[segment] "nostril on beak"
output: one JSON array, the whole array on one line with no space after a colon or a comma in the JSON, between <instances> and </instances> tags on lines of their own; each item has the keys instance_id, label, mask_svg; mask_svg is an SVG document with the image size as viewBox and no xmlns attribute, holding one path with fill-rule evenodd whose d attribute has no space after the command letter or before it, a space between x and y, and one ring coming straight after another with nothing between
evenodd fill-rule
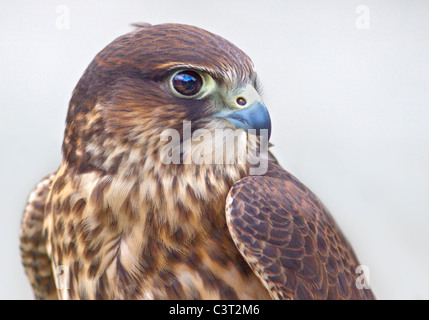
<instances>
[{"instance_id":1,"label":"nostril on beak","mask_svg":"<svg viewBox=\"0 0 429 320\"><path fill-rule=\"evenodd\" d=\"M271 122L270 118L269 113L265 105L261 101L257 101L248 107L232 112L218 113L213 116L225 118L238 128L248 131L250 129L254 129L258 130L263 129L268 129L268 138L270 137L271 129Z\"/></svg>"}]
</instances>

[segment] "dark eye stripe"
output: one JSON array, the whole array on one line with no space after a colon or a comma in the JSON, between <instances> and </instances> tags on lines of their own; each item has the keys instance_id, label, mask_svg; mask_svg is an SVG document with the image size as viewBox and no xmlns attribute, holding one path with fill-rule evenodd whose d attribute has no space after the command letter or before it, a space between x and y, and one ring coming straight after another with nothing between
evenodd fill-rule
<instances>
[{"instance_id":1,"label":"dark eye stripe","mask_svg":"<svg viewBox=\"0 0 429 320\"><path fill-rule=\"evenodd\" d=\"M172 80L172 84L175 90L179 93L186 96L192 96L198 93L201 89L203 82L202 78L198 73L194 71L189 70L187 71L183 71L178 73L174 76Z\"/></svg>"}]
</instances>

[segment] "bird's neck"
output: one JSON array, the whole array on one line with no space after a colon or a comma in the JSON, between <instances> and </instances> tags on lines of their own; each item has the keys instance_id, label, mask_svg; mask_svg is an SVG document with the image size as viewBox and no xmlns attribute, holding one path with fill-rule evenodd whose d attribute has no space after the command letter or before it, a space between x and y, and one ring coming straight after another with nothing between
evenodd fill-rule
<instances>
[{"instance_id":1,"label":"bird's neck","mask_svg":"<svg viewBox=\"0 0 429 320\"><path fill-rule=\"evenodd\" d=\"M164 164L157 159L136 149L117 149L111 151L99 165L96 169L81 172L68 168L70 172L76 171L71 177L78 189L93 207L105 212L103 225L116 224L116 233L130 233L135 225L143 225L145 237L156 237L168 247L176 247L189 242L196 237L225 226L225 199L232 185L238 180L247 175L247 166L228 165Z\"/></svg>"},{"instance_id":2,"label":"bird's neck","mask_svg":"<svg viewBox=\"0 0 429 320\"><path fill-rule=\"evenodd\" d=\"M157 237L169 246L179 245L217 228L225 226L225 202L227 194L234 183L250 173L249 163L254 163L253 159L233 163L226 161L216 161L210 164L181 161L179 164L165 163L163 149L167 143L154 134L133 141L119 140L114 136L101 134L105 131L101 130L99 134L74 136L67 133L64 142L64 164L79 191L99 211L105 212L103 225L118 224L117 233L129 232L136 225L144 226L144 235ZM183 154L192 157L194 151L204 149L204 145L212 145L214 141L194 139L191 149L187 151L184 141L182 148ZM254 138L247 144L249 149L257 149L258 141ZM242 144L248 142L244 131L239 137ZM99 118L95 117L91 124L96 124ZM251 151L247 156L257 154ZM237 151L233 155L241 155Z\"/></svg>"}]
</instances>

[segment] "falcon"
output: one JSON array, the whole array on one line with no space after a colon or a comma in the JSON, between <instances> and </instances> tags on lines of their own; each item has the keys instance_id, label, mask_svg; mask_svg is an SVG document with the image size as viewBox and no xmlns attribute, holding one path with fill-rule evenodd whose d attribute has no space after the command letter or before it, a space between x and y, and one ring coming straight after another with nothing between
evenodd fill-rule
<instances>
[{"instance_id":1,"label":"falcon","mask_svg":"<svg viewBox=\"0 0 429 320\"><path fill-rule=\"evenodd\" d=\"M73 92L68 111L62 150L62 162L57 171L45 177L30 195L22 220L20 246L23 265L37 299L374 299L372 292L357 285L359 263L350 245L321 201L295 177L283 169L270 152L263 152L271 131L270 116L262 100L254 65L247 55L227 40L199 28L177 24L141 25L133 31L116 39L101 51L88 66ZM226 146L247 151L245 157L218 152ZM214 138L219 130L226 133L220 143ZM201 152L205 153L204 161L186 161L197 157ZM185 133L184 124L190 124L191 135ZM175 131L175 135L165 138L166 130ZM179 162L165 161L178 155Z\"/></svg>"}]
</instances>

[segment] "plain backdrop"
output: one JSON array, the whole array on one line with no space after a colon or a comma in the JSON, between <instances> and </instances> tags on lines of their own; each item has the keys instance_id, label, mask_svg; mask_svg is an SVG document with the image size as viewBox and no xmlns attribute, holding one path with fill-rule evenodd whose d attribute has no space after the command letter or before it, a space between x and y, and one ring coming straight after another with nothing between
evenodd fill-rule
<instances>
[{"instance_id":1,"label":"plain backdrop","mask_svg":"<svg viewBox=\"0 0 429 320\"><path fill-rule=\"evenodd\" d=\"M173 22L195 25L225 37L246 52L253 60L263 85L264 100L270 111L273 123L271 142L275 145L272 150L284 167L304 182L325 203L352 244L360 260L370 271L370 284L379 299L429 299L429 1L326 1L279 1L96 1L1 1L0 8L0 171L0 299L29 299L33 297L19 258L18 237L21 215L28 193L42 176L57 169L61 159L60 151L68 102L74 87L86 67L97 53L115 38L132 30L129 23L138 22L160 23ZM61 14L69 12L68 26Z\"/></svg>"}]
</instances>

